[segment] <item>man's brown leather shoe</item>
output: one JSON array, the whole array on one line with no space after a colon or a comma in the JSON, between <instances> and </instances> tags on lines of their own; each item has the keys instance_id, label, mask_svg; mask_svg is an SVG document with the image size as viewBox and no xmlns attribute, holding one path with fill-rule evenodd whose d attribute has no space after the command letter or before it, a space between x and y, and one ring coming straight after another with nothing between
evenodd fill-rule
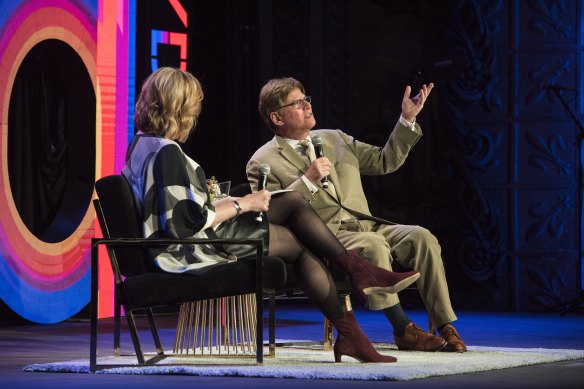
<instances>
[{"instance_id":1,"label":"man's brown leather shoe","mask_svg":"<svg viewBox=\"0 0 584 389\"><path fill-rule=\"evenodd\" d=\"M413 323L409 323L405 329L404 335L401 337L394 335L394 339L398 349L403 350L428 351L432 352L441 350L446 345L446 341L442 338L429 333L423 330Z\"/></svg>"},{"instance_id":2,"label":"man's brown leather shoe","mask_svg":"<svg viewBox=\"0 0 584 389\"><path fill-rule=\"evenodd\" d=\"M447 352L458 352L460 353L468 351L464 343L460 337L455 327L450 324L445 324L440 331L440 336L446 340L446 346L441 350Z\"/></svg>"}]
</instances>

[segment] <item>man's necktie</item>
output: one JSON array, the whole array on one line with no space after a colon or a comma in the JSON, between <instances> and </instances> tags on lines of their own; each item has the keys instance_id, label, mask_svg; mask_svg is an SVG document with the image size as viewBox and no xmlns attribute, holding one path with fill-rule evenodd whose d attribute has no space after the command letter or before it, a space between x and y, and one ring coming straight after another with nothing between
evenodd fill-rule
<instances>
[{"instance_id":1,"label":"man's necktie","mask_svg":"<svg viewBox=\"0 0 584 389\"><path fill-rule=\"evenodd\" d=\"M301 148L302 152L302 154L308 157L309 162L311 162L316 159L316 157L314 147L310 141L306 139L301 139L298 144Z\"/></svg>"}]
</instances>

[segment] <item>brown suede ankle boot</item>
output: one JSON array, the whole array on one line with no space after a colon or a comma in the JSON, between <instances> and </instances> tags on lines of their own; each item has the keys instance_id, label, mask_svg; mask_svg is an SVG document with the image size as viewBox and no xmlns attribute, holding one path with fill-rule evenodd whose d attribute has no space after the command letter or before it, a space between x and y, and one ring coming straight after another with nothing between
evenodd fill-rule
<instances>
[{"instance_id":1,"label":"brown suede ankle boot","mask_svg":"<svg viewBox=\"0 0 584 389\"><path fill-rule=\"evenodd\" d=\"M331 320L338 333L333 349L334 351L335 362L341 362L341 357L344 355L354 358L361 362L372 363L385 363L394 362L398 361L395 357L382 355L377 352L357 322L353 312L343 312L343 316L336 320Z\"/></svg>"},{"instance_id":2,"label":"brown suede ankle boot","mask_svg":"<svg viewBox=\"0 0 584 389\"><path fill-rule=\"evenodd\" d=\"M351 280L352 290L361 300L367 300L366 295L373 293L396 293L402 290L417 280L420 276L419 272L413 271L396 273L373 265L361 257L357 252L351 250L345 252L337 257L336 261L347 274Z\"/></svg>"}]
</instances>

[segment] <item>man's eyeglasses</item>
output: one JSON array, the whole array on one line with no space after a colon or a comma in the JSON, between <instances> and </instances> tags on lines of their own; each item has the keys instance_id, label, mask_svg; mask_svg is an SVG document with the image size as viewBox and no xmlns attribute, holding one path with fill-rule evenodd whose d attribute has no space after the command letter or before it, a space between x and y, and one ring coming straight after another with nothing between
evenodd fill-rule
<instances>
[{"instance_id":1,"label":"man's eyeglasses","mask_svg":"<svg viewBox=\"0 0 584 389\"><path fill-rule=\"evenodd\" d=\"M285 107L292 106L296 109L304 108L305 102L311 104L311 97L309 96L305 96L304 98L295 100L291 103L285 104L277 108L276 110L278 110Z\"/></svg>"}]
</instances>

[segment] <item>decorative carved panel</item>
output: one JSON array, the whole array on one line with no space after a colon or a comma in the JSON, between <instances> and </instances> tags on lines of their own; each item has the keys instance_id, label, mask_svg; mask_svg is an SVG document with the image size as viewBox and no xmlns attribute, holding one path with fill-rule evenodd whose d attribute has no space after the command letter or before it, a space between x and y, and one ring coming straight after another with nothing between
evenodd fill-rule
<instances>
[{"instance_id":1,"label":"decorative carved panel","mask_svg":"<svg viewBox=\"0 0 584 389\"><path fill-rule=\"evenodd\" d=\"M504 185L510 180L509 171L509 156L510 134L508 123L501 123L495 124L485 123L481 125L473 124L456 126L459 149L464 162L473 178L482 186L487 185Z\"/></svg>"},{"instance_id":2,"label":"decorative carved panel","mask_svg":"<svg viewBox=\"0 0 584 389\"><path fill-rule=\"evenodd\" d=\"M514 287L515 293L515 301L514 308L521 310L561 310L567 307L566 304L574 301L578 287L578 273L573 270L577 268L577 257L575 251L555 251L549 252L540 251L521 254L515 258L515 273L522 276L517 278Z\"/></svg>"},{"instance_id":3,"label":"decorative carved panel","mask_svg":"<svg viewBox=\"0 0 584 389\"><path fill-rule=\"evenodd\" d=\"M570 0L530 0L528 1L517 1L518 9L519 31L518 35L520 39L519 45L522 47L534 47L541 51L543 45L555 46L569 44L576 44L578 37L578 30L576 29L578 17L578 6L582 2Z\"/></svg>"},{"instance_id":4,"label":"decorative carved panel","mask_svg":"<svg viewBox=\"0 0 584 389\"><path fill-rule=\"evenodd\" d=\"M518 72L516 76L517 88L517 102L519 119L530 120L544 116L557 115L565 116L563 106L554 91L548 88L549 85L560 85L573 87L576 83L576 74L578 70L576 66L576 52L540 51L533 54L522 54L517 56L518 66ZM567 92L566 98L571 108L575 109L575 92Z\"/></svg>"},{"instance_id":5,"label":"decorative carved panel","mask_svg":"<svg viewBox=\"0 0 584 389\"><path fill-rule=\"evenodd\" d=\"M564 122L554 122L540 123L526 123L519 126L517 143L518 157L518 175L517 180L520 185L529 184L539 187L556 187L560 185L575 186L577 163L577 151L575 147L576 140L574 134L574 125Z\"/></svg>"},{"instance_id":6,"label":"decorative carved panel","mask_svg":"<svg viewBox=\"0 0 584 389\"><path fill-rule=\"evenodd\" d=\"M516 208L517 226L517 233L515 237L518 250L531 250L535 249L548 250L557 249L555 250L576 249L576 226L574 201L575 197L573 191L568 189L559 189L543 188L539 190L519 190L517 194L518 199Z\"/></svg>"}]
</instances>

